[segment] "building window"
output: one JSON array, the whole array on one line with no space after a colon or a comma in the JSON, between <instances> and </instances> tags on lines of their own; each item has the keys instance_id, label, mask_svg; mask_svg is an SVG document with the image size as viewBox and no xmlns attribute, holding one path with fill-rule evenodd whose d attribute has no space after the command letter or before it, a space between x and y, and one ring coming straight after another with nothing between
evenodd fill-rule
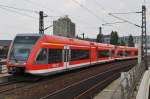
<instances>
[{"instance_id":1,"label":"building window","mask_svg":"<svg viewBox=\"0 0 150 99\"><path fill-rule=\"evenodd\" d=\"M47 49L40 49L37 56L35 63L38 64L47 64Z\"/></svg>"},{"instance_id":2,"label":"building window","mask_svg":"<svg viewBox=\"0 0 150 99\"><path fill-rule=\"evenodd\" d=\"M98 50L97 56L99 57L97 58L109 57L110 57L110 51L108 50Z\"/></svg>"},{"instance_id":3,"label":"building window","mask_svg":"<svg viewBox=\"0 0 150 99\"><path fill-rule=\"evenodd\" d=\"M63 58L61 57L63 57L62 53L62 49L48 49L48 62L49 64L54 63L58 63L63 62Z\"/></svg>"},{"instance_id":4,"label":"building window","mask_svg":"<svg viewBox=\"0 0 150 99\"><path fill-rule=\"evenodd\" d=\"M71 50L71 55L70 60L72 61L85 59L89 59L90 57L90 55L89 50L73 50L75 49Z\"/></svg>"},{"instance_id":5,"label":"building window","mask_svg":"<svg viewBox=\"0 0 150 99\"><path fill-rule=\"evenodd\" d=\"M47 64L50 63L48 64L55 63L63 62L62 53L62 49L40 49L37 56L35 63L38 64Z\"/></svg>"}]
</instances>

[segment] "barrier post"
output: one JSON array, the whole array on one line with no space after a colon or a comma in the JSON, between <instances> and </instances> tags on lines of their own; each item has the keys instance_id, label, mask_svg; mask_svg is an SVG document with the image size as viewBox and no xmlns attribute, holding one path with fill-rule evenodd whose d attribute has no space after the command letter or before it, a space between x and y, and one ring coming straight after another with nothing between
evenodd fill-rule
<instances>
[{"instance_id":1,"label":"barrier post","mask_svg":"<svg viewBox=\"0 0 150 99\"><path fill-rule=\"evenodd\" d=\"M2 73L2 64L0 64L0 73Z\"/></svg>"}]
</instances>

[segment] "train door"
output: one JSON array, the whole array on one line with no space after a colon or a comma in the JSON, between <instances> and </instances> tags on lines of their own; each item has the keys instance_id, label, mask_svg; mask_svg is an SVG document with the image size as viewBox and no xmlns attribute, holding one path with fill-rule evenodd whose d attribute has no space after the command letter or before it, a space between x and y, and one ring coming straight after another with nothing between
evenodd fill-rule
<instances>
[{"instance_id":1,"label":"train door","mask_svg":"<svg viewBox=\"0 0 150 99\"><path fill-rule=\"evenodd\" d=\"M66 70L69 65L70 55L70 47L67 45L65 45L64 48L64 67Z\"/></svg>"},{"instance_id":2,"label":"train door","mask_svg":"<svg viewBox=\"0 0 150 99\"><path fill-rule=\"evenodd\" d=\"M112 57L112 49L110 47L109 52L109 59L113 58Z\"/></svg>"}]
</instances>

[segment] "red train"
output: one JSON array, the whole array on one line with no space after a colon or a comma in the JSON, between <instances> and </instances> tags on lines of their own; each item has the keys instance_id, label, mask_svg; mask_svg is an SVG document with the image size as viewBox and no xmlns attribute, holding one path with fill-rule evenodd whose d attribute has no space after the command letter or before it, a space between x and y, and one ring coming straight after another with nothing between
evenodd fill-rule
<instances>
[{"instance_id":1,"label":"red train","mask_svg":"<svg viewBox=\"0 0 150 99\"><path fill-rule=\"evenodd\" d=\"M28 73L36 75L46 75L64 71L72 69L80 68L82 67L100 63L104 62L113 61L117 59L121 59L137 58L137 49L132 47L120 46L116 46L108 44L104 44L86 41L79 40L75 39L62 37L34 34L18 34L13 41L9 50L9 51L7 59L7 64L8 72L12 74L24 73Z\"/></svg>"}]
</instances>

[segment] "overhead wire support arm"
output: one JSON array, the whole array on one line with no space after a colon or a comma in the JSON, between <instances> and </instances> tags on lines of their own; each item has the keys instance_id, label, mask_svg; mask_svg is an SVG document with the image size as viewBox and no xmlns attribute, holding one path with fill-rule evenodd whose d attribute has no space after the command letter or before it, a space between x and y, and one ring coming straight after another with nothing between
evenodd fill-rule
<instances>
[{"instance_id":1,"label":"overhead wire support arm","mask_svg":"<svg viewBox=\"0 0 150 99\"><path fill-rule=\"evenodd\" d=\"M117 22L107 23L102 24L102 26L108 25L121 23L125 23L125 21L119 21L121 22Z\"/></svg>"},{"instance_id":2,"label":"overhead wire support arm","mask_svg":"<svg viewBox=\"0 0 150 99\"><path fill-rule=\"evenodd\" d=\"M137 27L141 28L141 26L127 20L116 16L114 15L112 14L114 13L109 13L109 15L115 18L123 21L133 25Z\"/></svg>"},{"instance_id":3,"label":"overhead wire support arm","mask_svg":"<svg viewBox=\"0 0 150 99\"><path fill-rule=\"evenodd\" d=\"M47 27L43 30L46 30L50 28L51 27L53 27L53 25L51 25Z\"/></svg>"},{"instance_id":4,"label":"overhead wire support arm","mask_svg":"<svg viewBox=\"0 0 150 99\"><path fill-rule=\"evenodd\" d=\"M104 21L102 22L107 22L103 19L97 14L87 7L82 4L76 0L72 0L73 2L77 4L83 9L89 13L94 16L99 20Z\"/></svg>"},{"instance_id":5,"label":"overhead wire support arm","mask_svg":"<svg viewBox=\"0 0 150 99\"><path fill-rule=\"evenodd\" d=\"M141 13L143 12L140 12L136 11L138 12L130 12L118 13L110 13L113 14L135 14L138 13L136 14Z\"/></svg>"}]
</instances>

